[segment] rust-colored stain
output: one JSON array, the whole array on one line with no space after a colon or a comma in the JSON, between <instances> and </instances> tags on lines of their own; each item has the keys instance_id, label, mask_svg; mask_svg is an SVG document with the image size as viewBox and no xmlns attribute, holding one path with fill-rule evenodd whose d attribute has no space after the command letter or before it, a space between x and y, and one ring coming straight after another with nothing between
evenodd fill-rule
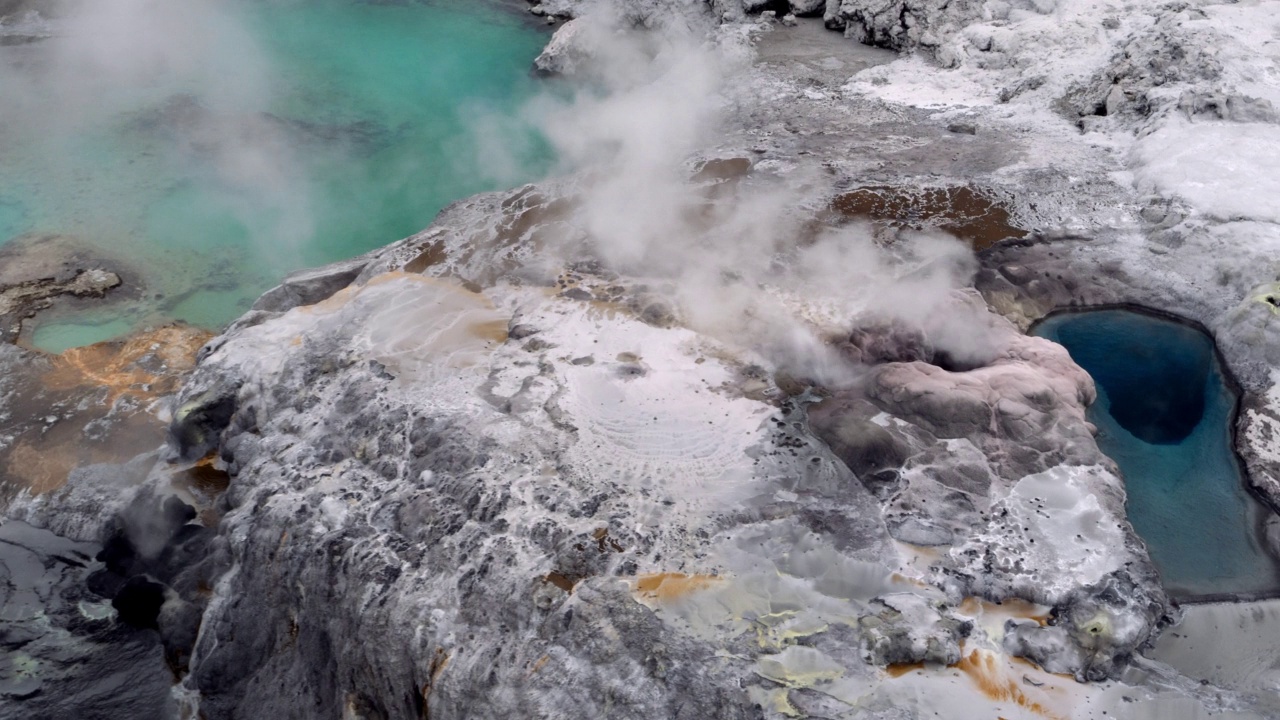
<instances>
[{"instance_id":1,"label":"rust-colored stain","mask_svg":"<svg viewBox=\"0 0 1280 720\"><path fill-rule=\"evenodd\" d=\"M172 481L176 487L184 488L195 498L198 509L198 521L206 527L215 527L222 518L213 501L227 489L231 480L230 475L216 466L217 455L212 453L190 467L179 470L172 475Z\"/></svg>"},{"instance_id":2,"label":"rust-colored stain","mask_svg":"<svg viewBox=\"0 0 1280 720\"><path fill-rule=\"evenodd\" d=\"M994 654L975 650L962 658L954 667L970 678L985 696L994 701L1015 703L1033 713L1058 720L1058 716L1051 714L1044 706L1028 697L1020 686L1019 680L1008 676L998 664Z\"/></svg>"},{"instance_id":3,"label":"rust-colored stain","mask_svg":"<svg viewBox=\"0 0 1280 720\"><path fill-rule=\"evenodd\" d=\"M900 585L908 585L921 588L926 588L930 587L928 584L918 579L909 577L897 572L894 572L890 574L889 578L892 583Z\"/></svg>"},{"instance_id":4,"label":"rust-colored stain","mask_svg":"<svg viewBox=\"0 0 1280 720\"><path fill-rule=\"evenodd\" d=\"M957 608L960 613L971 616L976 616L986 613L998 613L1036 621L1041 626L1047 626L1050 618L1049 610L1021 598L1007 598L998 602L994 602L975 597L966 597Z\"/></svg>"},{"instance_id":5,"label":"rust-colored stain","mask_svg":"<svg viewBox=\"0 0 1280 720\"><path fill-rule=\"evenodd\" d=\"M175 391L183 375L194 367L197 351L214 335L207 331L187 326L170 326L132 336L122 341L110 341L68 350L53 359L53 369L43 377L46 388L53 390L67 390L79 388L106 388L108 392L106 403L111 404L126 394L147 401Z\"/></svg>"},{"instance_id":6,"label":"rust-colored stain","mask_svg":"<svg viewBox=\"0 0 1280 720\"><path fill-rule=\"evenodd\" d=\"M923 188L903 186L867 186L844 193L833 199L829 208L836 221L864 219L886 228L936 228L950 233L967 242L976 250L983 250L1004 239L1026 237L1027 231L1011 224L1010 212L988 192L963 185L937 188Z\"/></svg>"},{"instance_id":7,"label":"rust-colored stain","mask_svg":"<svg viewBox=\"0 0 1280 720\"><path fill-rule=\"evenodd\" d=\"M709 588L721 579L710 575L688 575L681 573L654 573L636 576L633 586L633 591L645 598L663 601L672 601Z\"/></svg>"},{"instance_id":8,"label":"rust-colored stain","mask_svg":"<svg viewBox=\"0 0 1280 720\"><path fill-rule=\"evenodd\" d=\"M544 581L553 585L567 593L571 593L576 585L582 578L576 577L561 573L557 571L553 571L543 577Z\"/></svg>"},{"instance_id":9,"label":"rust-colored stain","mask_svg":"<svg viewBox=\"0 0 1280 720\"><path fill-rule=\"evenodd\" d=\"M527 674L531 676L538 672L548 663L550 659L549 655L544 655L537 659L533 664Z\"/></svg>"},{"instance_id":10,"label":"rust-colored stain","mask_svg":"<svg viewBox=\"0 0 1280 720\"><path fill-rule=\"evenodd\" d=\"M447 666L450 660L450 654L442 648L437 648L429 666L429 676L426 682L421 686L421 697L422 701L421 716L422 720L429 720L430 716L429 701L430 695L440 676Z\"/></svg>"},{"instance_id":11,"label":"rust-colored stain","mask_svg":"<svg viewBox=\"0 0 1280 720\"><path fill-rule=\"evenodd\" d=\"M198 461L190 468L180 472L175 478L185 483L191 488L209 496L216 496L226 490L230 482L230 476L226 471L217 469L215 465L216 455L211 454Z\"/></svg>"},{"instance_id":12,"label":"rust-colored stain","mask_svg":"<svg viewBox=\"0 0 1280 720\"><path fill-rule=\"evenodd\" d=\"M31 441L23 440L16 444L9 453L6 464L6 475L9 479L20 481L32 494L36 495L50 492L62 486L70 473L76 466L76 459L70 448L65 448L54 445L50 447L36 447Z\"/></svg>"},{"instance_id":13,"label":"rust-colored stain","mask_svg":"<svg viewBox=\"0 0 1280 720\"><path fill-rule=\"evenodd\" d=\"M404 272L415 273L422 273L432 267L444 262L449 258L443 240L437 239L420 246L418 254L403 266Z\"/></svg>"},{"instance_id":14,"label":"rust-colored stain","mask_svg":"<svg viewBox=\"0 0 1280 720\"><path fill-rule=\"evenodd\" d=\"M140 333L123 340L111 341L74 349L49 357L22 379L20 390L10 400L11 418L1 429L15 439L8 452L0 452L0 476L4 481L0 497L24 488L36 494L50 492L62 486L73 469L93 463L123 462L162 443L164 425L154 413L153 401L176 391L185 375L194 367L197 352L213 334L190 326L174 325Z\"/></svg>"},{"instance_id":15,"label":"rust-colored stain","mask_svg":"<svg viewBox=\"0 0 1280 720\"><path fill-rule=\"evenodd\" d=\"M469 289L476 292L494 284L504 275L520 267L523 263L519 253L538 253L564 234L557 227L572 217L581 201L574 197L549 198L531 187L526 187L514 192L503 201L495 221L451 242L445 237L425 238L415 249L415 254L402 265L403 270L412 273L428 273L444 277L455 276ZM475 263L478 254L486 260L483 264Z\"/></svg>"},{"instance_id":16,"label":"rust-colored stain","mask_svg":"<svg viewBox=\"0 0 1280 720\"><path fill-rule=\"evenodd\" d=\"M616 552L624 552L624 547L615 540L609 536L608 529L603 527L595 530L592 534L592 539L596 541L599 552L606 552L610 549Z\"/></svg>"},{"instance_id":17,"label":"rust-colored stain","mask_svg":"<svg viewBox=\"0 0 1280 720\"><path fill-rule=\"evenodd\" d=\"M892 664L886 666L885 670L887 674L894 678L901 677L917 670L923 670L925 666L923 662L910 663Z\"/></svg>"},{"instance_id":18,"label":"rust-colored stain","mask_svg":"<svg viewBox=\"0 0 1280 720\"><path fill-rule=\"evenodd\" d=\"M495 320L493 321L474 323L468 326L468 331L472 336L499 344L504 343L508 337L508 321L504 320Z\"/></svg>"}]
</instances>

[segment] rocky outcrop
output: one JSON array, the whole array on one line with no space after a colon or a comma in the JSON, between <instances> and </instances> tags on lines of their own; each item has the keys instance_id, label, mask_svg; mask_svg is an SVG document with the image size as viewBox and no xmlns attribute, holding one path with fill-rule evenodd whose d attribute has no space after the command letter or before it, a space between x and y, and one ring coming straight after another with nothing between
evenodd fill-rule
<instances>
[{"instance_id":1,"label":"rocky outcrop","mask_svg":"<svg viewBox=\"0 0 1280 720\"><path fill-rule=\"evenodd\" d=\"M185 397L209 397L208 387L237 387L233 416L216 437L235 480L225 495L223 529L235 562L206 614L187 685L201 695L200 711L209 717L248 717L302 707L320 716L355 711L387 717L505 717L512 714L646 716L655 708L672 717L754 717L758 713L718 666L708 646L670 633L659 618L633 598L637 571L675 553L675 537L695 530L685 524L636 534L635 495L613 492L598 457L580 454L595 426L574 403L572 395L665 372L654 341L637 345L652 369L633 375L580 331L555 331L554 312L576 312L574 299L528 307L521 321L537 329L538 346L437 333L432 327L451 326L459 315L488 318L484 298L447 282L385 274L328 306L304 308L234 334L208 356ZM405 309L450 298L462 304L438 315L378 319L392 297L420 297ZM291 327L306 334L286 360L276 351L250 353L268 364L244 363L244 351ZM364 326L372 330L370 355L346 349ZM438 372L462 352L482 353L453 372ZM539 466L551 471L527 486L512 480ZM597 364L572 363L563 355L601 357ZM396 349L405 339L419 349L407 355ZM632 452L655 453L658 446L641 445ZM402 341L383 335L404 330ZM489 389L469 393L469 382Z\"/></svg>"},{"instance_id":2,"label":"rocky outcrop","mask_svg":"<svg viewBox=\"0 0 1280 720\"><path fill-rule=\"evenodd\" d=\"M1179 6L1172 6L1158 15L1151 27L1131 37L1117 52L1106 69L1087 81L1070 89L1061 102L1076 116L1108 116L1125 113L1145 118L1155 113L1179 109L1192 116L1212 114L1243 119L1266 111L1270 103L1238 97L1213 96L1192 90L1179 96L1179 92L1189 85L1214 82L1221 77L1223 70L1214 48L1218 43L1211 39L1214 33L1210 28L1189 26L1188 21L1205 15L1197 9Z\"/></svg>"},{"instance_id":3,"label":"rocky outcrop","mask_svg":"<svg viewBox=\"0 0 1280 720\"><path fill-rule=\"evenodd\" d=\"M733 349L683 326L684 309L651 314L655 287L588 260L555 272L550 247L582 248L578 199L550 185L474 198L447 209L432 228L372 256L353 284L321 302L238 325L212 344L182 394L170 433L174 453L193 458L213 449L232 476L218 533L231 565L206 611L186 682L207 718L243 717L295 707L386 716L478 717L572 715L756 717L763 698L814 703L805 679L813 668L870 683L882 663L960 663L963 643L991 642L957 607L965 597L1026 598L1068 612L1106 604L1107 583L1127 565L1148 603L1106 608L1122 632L1106 642L1070 632L1058 651L1015 649L1085 677L1114 673L1163 619L1167 608L1141 548L1123 519L1123 490L1093 442L1083 416L1093 385L1059 346L1022 335L969 294L956 295L943 323L866 322L832 348L861 378L810 407L805 382L736 360ZM1064 527L1040 515L1047 501L1065 518L1087 517L1096 527L1082 543L1063 543ZM894 542L931 547L938 555L928 568L899 565ZM752 628L774 627L776 613L798 613L761 646Z\"/></svg>"},{"instance_id":4,"label":"rocky outcrop","mask_svg":"<svg viewBox=\"0 0 1280 720\"><path fill-rule=\"evenodd\" d=\"M51 307L61 298L101 298L109 291L121 286L123 281L117 273L108 269L112 261L97 255L81 243L71 238L56 236L27 236L7 243L0 252L0 342L11 343L21 337L23 322Z\"/></svg>"},{"instance_id":5,"label":"rocky outcrop","mask_svg":"<svg viewBox=\"0 0 1280 720\"><path fill-rule=\"evenodd\" d=\"M946 35L983 17L983 3L966 0L841 0L827 2L823 13L824 21L828 28L844 31L845 35L867 44L901 51L937 49Z\"/></svg>"},{"instance_id":6,"label":"rocky outcrop","mask_svg":"<svg viewBox=\"0 0 1280 720\"><path fill-rule=\"evenodd\" d=\"M966 334L974 342L985 335L990 349L959 367L935 347L926 331L912 332L876 324L855 331L849 341L858 358L871 366L861 383L820 402L808 414L815 431L881 501L889 534L904 543L949 549L940 564L949 581L963 583L963 595L1022 598L1050 606L1072 619L1088 611L1105 615L1105 628L1086 636L1062 623L1044 631L1021 630L1027 637L1055 637L1060 639L1009 645L1010 649L1055 670L1093 679L1111 674L1167 620L1168 602L1147 562L1145 549L1124 520L1123 487L1111 461L1100 453L1083 412L1096 396L1092 382L1057 344L1021 335L1003 319L991 315L987 331ZM1059 536L1055 523L1100 512L1107 519L1090 530L1095 549L1077 555L1065 549L1080 537ZM1129 584L1121 602L1113 586L1118 580ZM1070 579L1054 575L1071 566ZM1061 568L1046 576L1042 567Z\"/></svg>"},{"instance_id":7,"label":"rocky outcrop","mask_svg":"<svg viewBox=\"0 0 1280 720\"><path fill-rule=\"evenodd\" d=\"M1133 621L1137 618L1155 618L1161 627L1172 619L1162 593L1153 593L1150 579L1136 582L1126 569L1108 575L1095 585L1078 589L1053 608L1054 624L1047 626L1026 622L1008 624L1005 645L1013 653L1030 659L1050 672L1072 673L1079 681L1099 681L1115 675L1119 665L1126 663L1140 650L1150 645L1153 634L1151 625Z\"/></svg>"},{"instance_id":8,"label":"rocky outcrop","mask_svg":"<svg viewBox=\"0 0 1280 720\"><path fill-rule=\"evenodd\" d=\"M114 516L102 533L103 547L95 558L105 565L86 578L86 585L95 594L110 600L119 622L133 627L158 631L167 662L178 677L187 670L209 594L208 590L227 569L226 558L211 529L195 521L198 515L195 508L172 495L161 498L148 488L136 494L131 502Z\"/></svg>"},{"instance_id":9,"label":"rocky outcrop","mask_svg":"<svg viewBox=\"0 0 1280 720\"><path fill-rule=\"evenodd\" d=\"M562 75L572 75L578 72L581 64L589 62L590 48L584 46L586 41L584 37L589 31L585 31L582 21L571 19L556 30L548 44L534 61L534 69L536 73L547 76Z\"/></svg>"}]
</instances>

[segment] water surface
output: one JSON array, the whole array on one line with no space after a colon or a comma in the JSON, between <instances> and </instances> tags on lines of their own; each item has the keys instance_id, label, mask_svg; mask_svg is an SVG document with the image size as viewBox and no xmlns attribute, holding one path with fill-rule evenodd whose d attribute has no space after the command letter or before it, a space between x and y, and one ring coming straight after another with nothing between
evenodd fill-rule
<instances>
[{"instance_id":1,"label":"water surface","mask_svg":"<svg viewBox=\"0 0 1280 720\"><path fill-rule=\"evenodd\" d=\"M1131 311L1113 309L1053 315L1038 325L1034 333L1060 343L1095 380L1099 399L1088 411L1089 420L1099 427L1098 443L1102 451L1117 462L1125 478L1128 517L1144 541L1168 591L1178 596L1189 597L1228 593L1265 593L1280 589L1280 570L1259 539L1261 524L1268 510L1247 492L1237 457L1233 451L1231 431L1237 398L1222 371L1211 338L1186 324Z\"/></svg>"},{"instance_id":2,"label":"water surface","mask_svg":"<svg viewBox=\"0 0 1280 720\"><path fill-rule=\"evenodd\" d=\"M145 287L127 303L47 316L34 328L33 341L51 350L103 339L102 334L177 319L216 329L243 312L254 299L287 272L352 256L418 231L449 201L536 178L549 166L550 153L520 111L539 85L527 72L547 34L508 8L490 3L370 3L347 0L193 0L186 4L101 0L101 17L72 18L54 39L0 51L0 243L29 232L77 236L141 275Z\"/></svg>"}]
</instances>

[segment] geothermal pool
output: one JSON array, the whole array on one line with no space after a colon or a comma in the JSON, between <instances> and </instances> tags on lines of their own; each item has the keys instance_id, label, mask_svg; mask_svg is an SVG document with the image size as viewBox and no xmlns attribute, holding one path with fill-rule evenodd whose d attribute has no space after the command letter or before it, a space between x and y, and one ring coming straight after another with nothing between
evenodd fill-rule
<instances>
[{"instance_id":1,"label":"geothermal pool","mask_svg":"<svg viewBox=\"0 0 1280 720\"><path fill-rule=\"evenodd\" d=\"M548 169L550 152L522 111L539 86L528 71L549 32L500 1L466 3L424 2L383 3L348 0L193 0L189 3L103 0L84 4L52 25L52 37L39 42L0 47L0 243L49 234L74 237L139 281L115 293L117 299L38 317L27 338L50 352L106 339L145 325L181 320L214 329L243 313L256 297L289 271L353 256L423 229L444 205L461 197L534 179Z\"/></svg>"},{"instance_id":2,"label":"geothermal pool","mask_svg":"<svg viewBox=\"0 0 1280 720\"><path fill-rule=\"evenodd\" d=\"M1117 462L1125 478L1128 517L1145 543L1168 591L1184 599L1226 593L1251 594L1273 592L1280 587L1278 564L1260 542L1260 526L1269 511L1247 492L1232 444L1231 430L1237 398L1223 373L1210 338L1201 331L1174 321L1132 311L1114 309L1056 314L1041 322L1033 332L1063 345L1079 365L1089 372L1097 384L1098 400L1089 410L1089 420L1099 427L1098 446Z\"/></svg>"}]
</instances>

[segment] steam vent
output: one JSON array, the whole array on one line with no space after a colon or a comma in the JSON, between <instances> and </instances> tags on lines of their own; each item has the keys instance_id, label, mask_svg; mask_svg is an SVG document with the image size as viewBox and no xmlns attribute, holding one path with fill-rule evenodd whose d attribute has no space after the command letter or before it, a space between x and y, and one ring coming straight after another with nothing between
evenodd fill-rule
<instances>
[{"instance_id":1,"label":"steam vent","mask_svg":"<svg viewBox=\"0 0 1280 720\"><path fill-rule=\"evenodd\" d=\"M183 0L0 0L0 720L1280 720L1280 8L1274 0L955 0Z\"/></svg>"}]
</instances>

